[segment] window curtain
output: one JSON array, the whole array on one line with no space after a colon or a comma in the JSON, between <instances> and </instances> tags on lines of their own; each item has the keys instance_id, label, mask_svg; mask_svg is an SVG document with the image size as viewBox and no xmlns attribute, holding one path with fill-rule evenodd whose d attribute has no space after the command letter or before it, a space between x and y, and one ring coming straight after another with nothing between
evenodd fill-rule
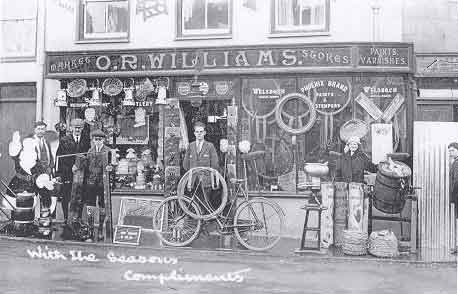
<instances>
[{"instance_id":1,"label":"window curtain","mask_svg":"<svg viewBox=\"0 0 458 294\"><path fill-rule=\"evenodd\" d=\"M127 8L123 7L117 7L112 5L108 5L108 17L107 32L127 32L128 24L128 19L129 21Z\"/></svg>"},{"instance_id":2,"label":"window curtain","mask_svg":"<svg viewBox=\"0 0 458 294\"><path fill-rule=\"evenodd\" d=\"M182 16L184 21L189 21L192 17L193 13L193 0L183 0L182 5Z\"/></svg>"},{"instance_id":3,"label":"window curtain","mask_svg":"<svg viewBox=\"0 0 458 294\"><path fill-rule=\"evenodd\" d=\"M293 24L294 15L293 14L293 5L295 1L296 0L278 0L277 3L278 23L278 25L289 25Z\"/></svg>"}]
</instances>

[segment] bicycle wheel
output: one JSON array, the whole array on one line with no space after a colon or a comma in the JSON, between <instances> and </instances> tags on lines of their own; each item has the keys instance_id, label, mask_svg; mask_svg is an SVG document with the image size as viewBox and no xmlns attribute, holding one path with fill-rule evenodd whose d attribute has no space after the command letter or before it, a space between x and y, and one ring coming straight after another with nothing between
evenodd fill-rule
<instances>
[{"instance_id":1,"label":"bicycle wheel","mask_svg":"<svg viewBox=\"0 0 458 294\"><path fill-rule=\"evenodd\" d=\"M178 184L177 193L178 201L183 211L188 215L196 219L200 219L207 220L213 218L224 210L228 199L228 188L225 180L217 170L209 167L196 167L189 170L183 175ZM221 184L221 201L216 208L210 203L210 199L207 199L206 190L215 188ZM201 210L197 213L189 208L191 204L197 204ZM184 201L182 199L192 200L190 202ZM187 191L190 196L185 195Z\"/></svg>"},{"instance_id":2,"label":"bicycle wheel","mask_svg":"<svg viewBox=\"0 0 458 294\"><path fill-rule=\"evenodd\" d=\"M284 223L284 215L278 207L278 205L264 198L256 198L243 203L236 211L234 222L234 229L236 237L241 244L248 249L258 251L266 250L272 248L280 239L283 231Z\"/></svg>"},{"instance_id":3,"label":"bicycle wheel","mask_svg":"<svg viewBox=\"0 0 458 294\"><path fill-rule=\"evenodd\" d=\"M188 245L198 236L201 226L201 220L188 215L181 209L177 196L171 196L162 201L157 210L154 219L154 225L157 230L158 228L158 234L162 242L166 244L166 245L179 247ZM198 215L200 211L199 207L186 198L182 198L181 200L189 204L189 210Z\"/></svg>"}]
</instances>

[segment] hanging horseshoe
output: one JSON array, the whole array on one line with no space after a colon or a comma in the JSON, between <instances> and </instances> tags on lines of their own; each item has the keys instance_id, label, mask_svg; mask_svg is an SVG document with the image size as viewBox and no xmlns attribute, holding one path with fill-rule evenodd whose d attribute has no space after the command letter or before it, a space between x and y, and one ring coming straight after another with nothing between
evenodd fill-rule
<instances>
[{"instance_id":1,"label":"hanging horseshoe","mask_svg":"<svg viewBox=\"0 0 458 294\"><path fill-rule=\"evenodd\" d=\"M298 93L292 93L285 96L281 99L277 105L276 109L275 114L276 121L279 127L285 131L293 135L297 135L302 134L309 130L315 122L316 118L316 111L314 106L311 100L306 96L302 94ZM309 109L305 113L309 115L308 122L304 125L302 122L302 118L305 117L304 113L293 115L289 114L285 117L288 119L288 123L285 123L284 119L284 115L285 111L283 109L287 102L291 100L297 100L307 105ZM298 121L298 127L294 129L294 121Z\"/></svg>"}]
</instances>

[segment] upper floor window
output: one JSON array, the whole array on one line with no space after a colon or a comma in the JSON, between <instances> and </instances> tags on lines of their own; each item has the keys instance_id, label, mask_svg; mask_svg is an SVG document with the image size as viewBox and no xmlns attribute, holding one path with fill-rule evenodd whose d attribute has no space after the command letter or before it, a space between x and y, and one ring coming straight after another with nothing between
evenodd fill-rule
<instances>
[{"instance_id":1,"label":"upper floor window","mask_svg":"<svg viewBox=\"0 0 458 294\"><path fill-rule=\"evenodd\" d=\"M0 3L0 60L13 60L34 59L36 55L37 15L37 0L2 0Z\"/></svg>"},{"instance_id":2,"label":"upper floor window","mask_svg":"<svg viewBox=\"0 0 458 294\"><path fill-rule=\"evenodd\" d=\"M193 37L199 36L202 37L213 37L230 36L232 24L231 22L232 16L232 0L178 0L178 5L177 14L178 18L177 31L178 38Z\"/></svg>"},{"instance_id":3,"label":"upper floor window","mask_svg":"<svg viewBox=\"0 0 458 294\"><path fill-rule=\"evenodd\" d=\"M329 31L329 0L273 0L273 12L272 33L288 33L292 32L296 33L321 32L325 32Z\"/></svg>"},{"instance_id":4,"label":"upper floor window","mask_svg":"<svg viewBox=\"0 0 458 294\"><path fill-rule=\"evenodd\" d=\"M117 39L124 40L128 38L129 28L129 7L128 0L81 0L79 19L79 40L86 40Z\"/></svg>"}]
</instances>

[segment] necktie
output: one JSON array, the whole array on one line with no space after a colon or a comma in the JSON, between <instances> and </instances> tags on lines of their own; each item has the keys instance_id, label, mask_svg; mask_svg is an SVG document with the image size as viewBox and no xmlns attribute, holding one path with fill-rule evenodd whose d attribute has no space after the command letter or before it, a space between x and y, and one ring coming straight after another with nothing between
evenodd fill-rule
<instances>
[{"instance_id":1,"label":"necktie","mask_svg":"<svg viewBox=\"0 0 458 294\"><path fill-rule=\"evenodd\" d=\"M198 153L200 153L202 148L202 143L200 140L198 143Z\"/></svg>"},{"instance_id":2,"label":"necktie","mask_svg":"<svg viewBox=\"0 0 458 294\"><path fill-rule=\"evenodd\" d=\"M43 138L41 138L40 141L40 156L41 160L45 161L45 162L49 163L49 159L48 154L47 147L45 143Z\"/></svg>"},{"instance_id":3,"label":"necktie","mask_svg":"<svg viewBox=\"0 0 458 294\"><path fill-rule=\"evenodd\" d=\"M80 143L79 142L79 136L76 136L75 139L76 144Z\"/></svg>"}]
</instances>

